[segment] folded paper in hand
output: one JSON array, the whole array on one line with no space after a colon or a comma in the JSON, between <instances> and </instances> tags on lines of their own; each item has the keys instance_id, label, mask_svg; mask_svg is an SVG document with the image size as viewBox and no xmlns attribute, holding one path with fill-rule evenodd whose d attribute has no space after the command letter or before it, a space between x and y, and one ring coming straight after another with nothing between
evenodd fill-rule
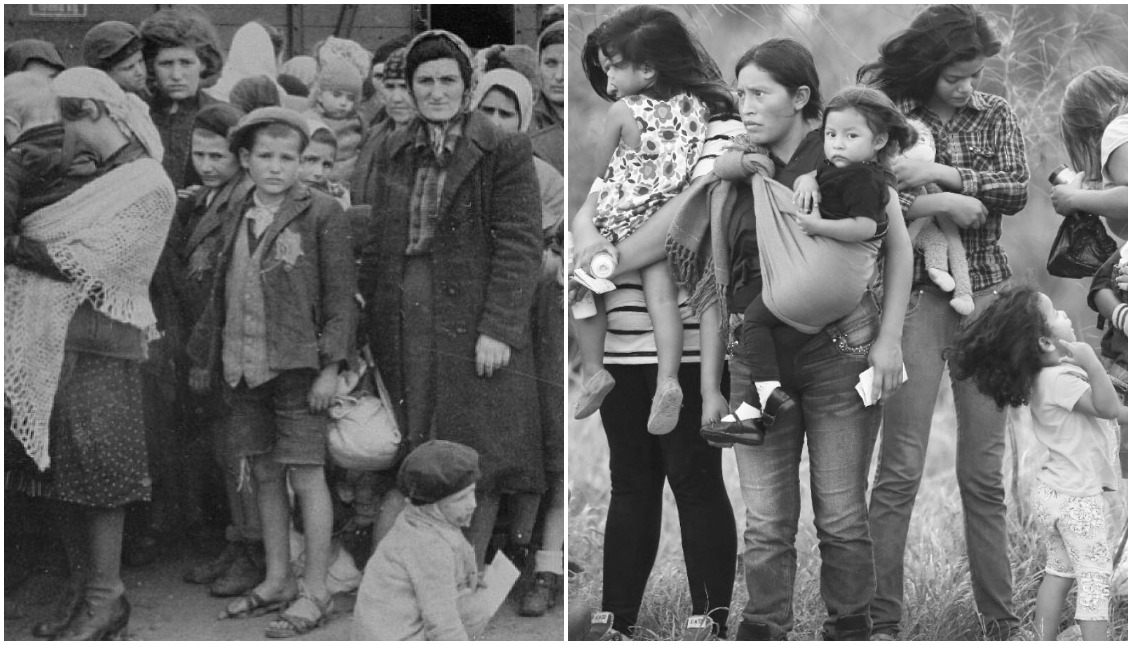
<instances>
[{"instance_id":1,"label":"folded paper in hand","mask_svg":"<svg viewBox=\"0 0 1131 645\"><path fill-rule=\"evenodd\" d=\"M858 383L855 389L861 397L864 403L865 407L869 407L878 402L872 398L874 380L875 376L875 368L870 366L867 370L860 374ZM902 368L901 383L907 382L908 378L905 365Z\"/></svg>"},{"instance_id":2,"label":"folded paper in hand","mask_svg":"<svg viewBox=\"0 0 1131 645\"><path fill-rule=\"evenodd\" d=\"M509 559L502 553L498 552L492 562L487 567L483 575L483 582L486 588L479 590L486 595L485 602L492 616L497 612L507 597L519 576L519 571Z\"/></svg>"}]
</instances>

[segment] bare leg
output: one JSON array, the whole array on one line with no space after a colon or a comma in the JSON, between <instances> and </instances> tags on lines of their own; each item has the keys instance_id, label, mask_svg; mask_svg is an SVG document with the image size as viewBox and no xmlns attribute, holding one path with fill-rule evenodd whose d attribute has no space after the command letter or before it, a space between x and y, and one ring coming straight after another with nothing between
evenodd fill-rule
<instances>
[{"instance_id":1,"label":"bare leg","mask_svg":"<svg viewBox=\"0 0 1131 645\"><path fill-rule=\"evenodd\" d=\"M616 245L618 253L618 263L610 279L615 280L618 276L645 268L667 259L666 246L668 233L677 211L661 207L645 222L641 225L627 238Z\"/></svg>"},{"instance_id":2,"label":"bare leg","mask_svg":"<svg viewBox=\"0 0 1131 645\"><path fill-rule=\"evenodd\" d=\"M670 272L667 262L658 262L650 265L642 270L643 291L648 312L652 321L658 357L657 382L670 378L677 378L683 350L683 326L678 304L678 290Z\"/></svg>"},{"instance_id":3,"label":"bare leg","mask_svg":"<svg viewBox=\"0 0 1131 645\"><path fill-rule=\"evenodd\" d=\"M253 470L257 485L257 498L262 526L266 567L266 578L253 591L265 600L279 600L290 596L295 586L290 567L289 522L289 501L287 496L284 466L276 462L268 455L253 457Z\"/></svg>"},{"instance_id":4,"label":"bare leg","mask_svg":"<svg viewBox=\"0 0 1131 645\"><path fill-rule=\"evenodd\" d=\"M573 325L581 359L583 381L603 370L604 345L607 325L607 321L603 298L599 296L594 296L597 312L594 316L583 319L577 319L570 312L570 319Z\"/></svg>"},{"instance_id":5,"label":"bare leg","mask_svg":"<svg viewBox=\"0 0 1131 645\"><path fill-rule=\"evenodd\" d=\"M477 506L471 521L470 527L465 530L465 535L474 548L477 565L480 570L484 570L487 549L493 534L500 503L499 495L486 493L477 496Z\"/></svg>"},{"instance_id":6,"label":"bare leg","mask_svg":"<svg viewBox=\"0 0 1131 645\"><path fill-rule=\"evenodd\" d=\"M332 513L332 504L328 487L325 478L324 470L322 466L293 465L289 467L289 480L297 495L303 519L305 551L305 561L303 580L305 589L316 598L325 600L329 595L326 584L331 553Z\"/></svg>"},{"instance_id":7,"label":"bare leg","mask_svg":"<svg viewBox=\"0 0 1131 645\"><path fill-rule=\"evenodd\" d=\"M125 507L88 509L90 540L90 576L87 586L87 597L100 603L111 601L124 593L124 586L120 574Z\"/></svg>"},{"instance_id":8,"label":"bare leg","mask_svg":"<svg viewBox=\"0 0 1131 645\"><path fill-rule=\"evenodd\" d=\"M1037 600L1034 619L1040 640L1057 640L1060 616L1065 604L1069 592L1074 582L1073 579L1057 576L1046 572L1038 591Z\"/></svg>"}]
</instances>

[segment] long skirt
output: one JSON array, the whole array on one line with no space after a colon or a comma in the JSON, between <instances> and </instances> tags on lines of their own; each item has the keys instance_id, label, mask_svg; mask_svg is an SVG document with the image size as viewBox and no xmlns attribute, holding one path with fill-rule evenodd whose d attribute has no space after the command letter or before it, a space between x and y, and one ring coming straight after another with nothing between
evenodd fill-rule
<instances>
[{"instance_id":1,"label":"long skirt","mask_svg":"<svg viewBox=\"0 0 1131 645\"><path fill-rule=\"evenodd\" d=\"M44 472L38 472L30 461L13 466L9 459L8 487L35 496L92 507L112 508L150 499L151 485L148 468L142 393L141 365L136 361L68 351L65 356L49 425L49 443L50 467Z\"/></svg>"}]
</instances>

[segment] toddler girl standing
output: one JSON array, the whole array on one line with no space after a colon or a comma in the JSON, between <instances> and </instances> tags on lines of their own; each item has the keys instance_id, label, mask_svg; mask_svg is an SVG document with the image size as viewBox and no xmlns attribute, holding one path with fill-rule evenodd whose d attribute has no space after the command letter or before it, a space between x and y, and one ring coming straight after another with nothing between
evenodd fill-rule
<instances>
[{"instance_id":1,"label":"toddler girl standing","mask_svg":"<svg viewBox=\"0 0 1131 645\"><path fill-rule=\"evenodd\" d=\"M1118 475L1114 460L1119 435L1113 420L1127 421L1127 410L1091 346L1077 341L1071 320L1043 294L1025 287L1003 291L974 324L961 329L947 355L957 379L972 379L976 387L1000 406L1030 404L1036 437L1050 451L1033 487L1033 505L1046 534L1048 561L1038 594L1035 619L1041 640L1056 640L1061 612L1074 579L1078 581L1076 617L1084 640L1107 640L1112 556L1107 540L1107 521L1102 492L1117 489Z\"/></svg>"},{"instance_id":2,"label":"toddler girl standing","mask_svg":"<svg viewBox=\"0 0 1131 645\"><path fill-rule=\"evenodd\" d=\"M602 234L614 243L630 235L689 183L691 169L700 153L709 115L733 111L733 104L714 62L674 13L656 7L634 6L615 13L588 35L582 54L583 68L598 96L613 101L597 151L598 166L606 167L599 190L594 191L575 217L591 220ZM657 384L648 423L649 433L664 434L675 428L683 395L676 375L682 358L683 333L675 283L666 262L659 262L641 270L642 286L656 338L658 358ZM575 409L575 418L582 419L594 413L615 383L611 375L602 367L606 321L599 297L597 316L574 320L582 361L583 387Z\"/></svg>"}]
</instances>

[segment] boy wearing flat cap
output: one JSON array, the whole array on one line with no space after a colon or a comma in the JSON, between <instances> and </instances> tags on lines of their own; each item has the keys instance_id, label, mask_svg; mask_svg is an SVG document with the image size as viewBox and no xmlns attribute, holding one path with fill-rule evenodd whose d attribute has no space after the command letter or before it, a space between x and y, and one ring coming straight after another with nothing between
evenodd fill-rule
<instances>
[{"instance_id":1,"label":"boy wearing flat cap","mask_svg":"<svg viewBox=\"0 0 1131 645\"><path fill-rule=\"evenodd\" d=\"M104 71L125 91L138 95L144 99L148 98L148 91L146 87L147 71L142 52L142 42L140 32L132 25L119 21L106 21L95 26L85 34L82 44L83 59L87 66Z\"/></svg>"},{"instance_id":2,"label":"boy wearing flat cap","mask_svg":"<svg viewBox=\"0 0 1131 645\"><path fill-rule=\"evenodd\" d=\"M282 638L306 634L326 622L331 608L326 582L330 553L332 507L324 472L328 417L324 414L336 390L339 371L354 354L356 273L347 221L338 202L298 182L300 156L309 139L308 124L298 113L279 107L265 107L245 115L229 135L230 146L256 187L249 196L233 206L223 221L218 256L206 264L214 269L209 298L189 340L190 386L199 394L221 386L230 407L226 430L233 456L249 460L256 483L266 560L266 580L228 606L222 617L243 618L286 607L267 628L267 637ZM303 520L306 559L301 589L290 569L288 483L296 493Z\"/></svg>"},{"instance_id":3,"label":"boy wearing flat cap","mask_svg":"<svg viewBox=\"0 0 1131 645\"><path fill-rule=\"evenodd\" d=\"M475 509L475 482L479 479L478 455L474 449L455 442L432 440L421 445L405 458L398 473L398 486L410 501L367 564L355 607L354 640L470 640L483 632L490 616L479 588L480 579L473 549L461 530L469 525Z\"/></svg>"}]
</instances>

